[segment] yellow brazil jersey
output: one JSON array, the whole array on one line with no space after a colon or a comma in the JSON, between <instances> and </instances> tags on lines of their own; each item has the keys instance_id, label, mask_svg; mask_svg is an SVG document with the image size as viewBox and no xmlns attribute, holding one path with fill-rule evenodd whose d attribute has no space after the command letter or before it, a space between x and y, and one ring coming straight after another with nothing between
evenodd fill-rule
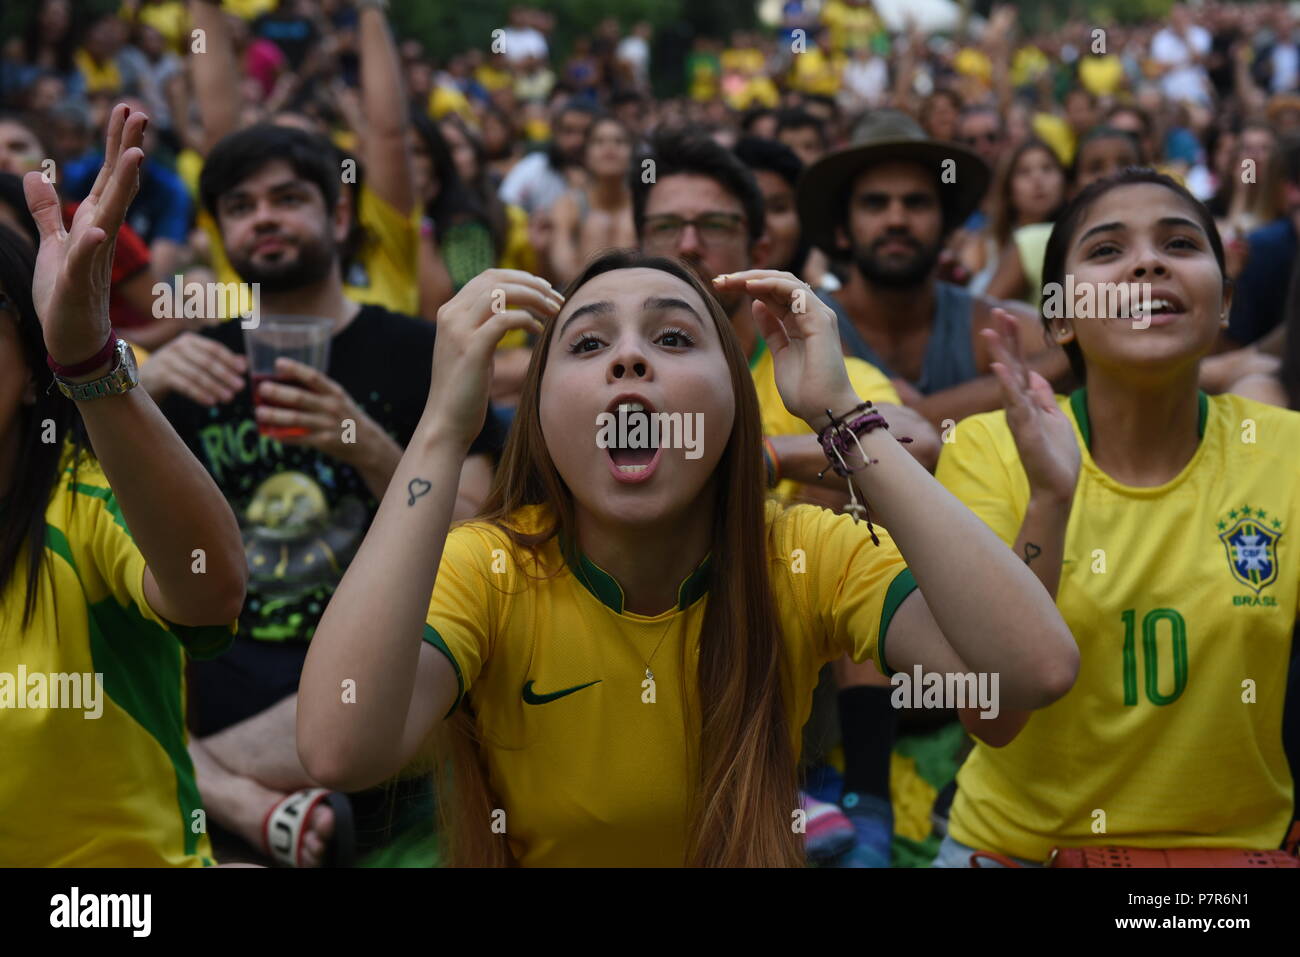
<instances>
[{"instance_id":1,"label":"yellow brazil jersey","mask_svg":"<svg viewBox=\"0 0 1300 957\"><path fill-rule=\"evenodd\" d=\"M418 204L407 217L377 195L366 184L362 184L357 207L358 221L366 233L361 247L344 276L344 292L351 300L363 304L375 304L396 312L412 316L419 315L417 268L420 212ZM213 217L204 209L198 213L197 222L207 235L211 252L211 264L221 284L239 283L239 277L227 258L219 229ZM230 286L224 295L226 306L222 319L235 314L235 288Z\"/></svg>"},{"instance_id":2,"label":"yellow brazil jersey","mask_svg":"<svg viewBox=\"0 0 1300 957\"><path fill-rule=\"evenodd\" d=\"M1262 849L1279 847L1292 816L1293 784L1282 745L1281 725L1300 578L1300 554L1291 538L1300 531L1300 415L1231 395L1200 398L1202 436L1193 458L1178 476L1160 487L1123 486L1101 471L1091 458L1085 392L1057 401L1076 427L1083 460L1066 535L1057 603L1079 646L1082 662L1076 683L1063 699L1033 714L1017 738L1001 750L978 743L959 773L949 832L962 844L1044 861L1054 846L1230 847ZM1028 503L1028 484L1002 411L964 419L942 453L936 477L1009 544L1014 543Z\"/></svg>"},{"instance_id":3,"label":"yellow brazil jersey","mask_svg":"<svg viewBox=\"0 0 1300 957\"><path fill-rule=\"evenodd\" d=\"M773 359L764 339L760 336L749 363L759 403L764 435L789 435L811 433L812 429L808 424L787 410L777 388ZM846 357L845 362L850 382L859 398L876 403L901 404L901 400L892 383L877 367L855 357ZM790 500L800 488L799 483L783 479L776 487L775 494L782 500Z\"/></svg>"},{"instance_id":4,"label":"yellow brazil jersey","mask_svg":"<svg viewBox=\"0 0 1300 957\"><path fill-rule=\"evenodd\" d=\"M687 754L687 735L699 738L696 665L711 573L708 557L679 587L677 606L655 617L626 612L619 583L583 555L565 562L556 536L541 546L541 565L486 523L466 523L449 533L430 604L424 638L449 656L474 713L493 792L501 804L514 858L526 866L684 866L687 808L698 771ZM874 547L863 523L808 505L784 508L771 501L766 506L768 568L784 641L786 698L791 738L796 754L821 664L845 654L879 664L891 616L916 584L886 532ZM514 526L531 533L552 527L548 506L528 506L515 513ZM646 682L647 660L654 676L653 688Z\"/></svg>"},{"instance_id":5,"label":"yellow brazil jersey","mask_svg":"<svg viewBox=\"0 0 1300 957\"><path fill-rule=\"evenodd\" d=\"M169 625L150 608L142 592L145 561L132 539L101 468L85 456L73 472L68 458L46 509L45 544L33 618L23 626L28 564L23 560L0 591L0 738L6 769L0 780L0 863L6 866L201 866L213 864L185 730L185 653L208 657L228 648L235 626L198 628Z\"/></svg>"}]
</instances>

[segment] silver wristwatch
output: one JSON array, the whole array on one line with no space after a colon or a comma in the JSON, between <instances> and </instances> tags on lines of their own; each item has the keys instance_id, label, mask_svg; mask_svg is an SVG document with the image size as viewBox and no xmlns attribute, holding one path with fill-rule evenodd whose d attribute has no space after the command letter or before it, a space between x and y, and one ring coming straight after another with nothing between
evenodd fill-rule
<instances>
[{"instance_id":1,"label":"silver wristwatch","mask_svg":"<svg viewBox=\"0 0 1300 957\"><path fill-rule=\"evenodd\" d=\"M54 380L63 394L75 401L85 401L128 392L139 384L138 370L133 352L129 344L119 337L114 350L115 363L110 372L100 378L85 382L72 382L56 374Z\"/></svg>"}]
</instances>

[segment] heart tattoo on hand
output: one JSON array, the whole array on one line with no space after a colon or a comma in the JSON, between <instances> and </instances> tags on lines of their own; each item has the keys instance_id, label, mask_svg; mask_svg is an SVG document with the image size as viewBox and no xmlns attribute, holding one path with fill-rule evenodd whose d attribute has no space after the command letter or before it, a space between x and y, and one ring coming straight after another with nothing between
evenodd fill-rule
<instances>
[{"instance_id":1,"label":"heart tattoo on hand","mask_svg":"<svg viewBox=\"0 0 1300 957\"><path fill-rule=\"evenodd\" d=\"M408 484L408 492L410 497L408 501L408 507L413 506L417 498L421 497L431 489L431 483L423 478L414 478Z\"/></svg>"}]
</instances>

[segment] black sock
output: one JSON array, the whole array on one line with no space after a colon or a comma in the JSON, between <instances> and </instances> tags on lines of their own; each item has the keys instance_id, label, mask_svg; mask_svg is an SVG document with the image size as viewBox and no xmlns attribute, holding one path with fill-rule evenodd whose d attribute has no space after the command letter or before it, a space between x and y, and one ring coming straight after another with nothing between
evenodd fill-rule
<instances>
[{"instance_id":1,"label":"black sock","mask_svg":"<svg viewBox=\"0 0 1300 957\"><path fill-rule=\"evenodd\" d=\"M897 725L897 714L891 703L892 687L852 686L839 691L838 701L845 769L844 774L844 791L871 794L889 800L890 761Z\"/></svg>"}]
</instances>

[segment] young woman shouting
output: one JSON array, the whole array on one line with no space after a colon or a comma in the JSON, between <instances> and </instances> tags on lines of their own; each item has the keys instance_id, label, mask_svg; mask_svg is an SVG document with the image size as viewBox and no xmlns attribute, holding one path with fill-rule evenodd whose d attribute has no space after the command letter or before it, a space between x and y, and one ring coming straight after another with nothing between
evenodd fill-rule
<instances>
[{"instance_id":1,"label":"young woman shouting","mask_svg":"<svg viewBox=\"0 0 1300 957\"><path fill-rule=\"evenodd\" d=\"M1056 397L1041 376L1028 372L1007 329L989 332L1006 410L964 419L940 460L937 476L1014 549L1056 601L1079 643L1079 681L1067 696L1033 716L1008 709L991 721L962 715L968 729L981 739L958 775L959 788L937 866L968 866L972 849L990 850L1026 863L1043 863L1055 847L1118 845L1152 848L1277 849L1292 822L1294 785L1283 748L1282 721L1300 583L1300 558L1290 537L1300 526L1300 415L1231 395L1207 396L1197 388L1199 360L1212 352L1231 305L1223 245L1209 211L1171 178L1136 168L1094 183L1067 205L1048 242L1043 279L1061 285L1072 275L1077 301L1043 323L1065 350L1084 389ZM1123 285L1139 291L1132 302L1151 308L1125 318L1111 293Z\"/></svg>"},{"instance_id":2,"label":"young woman shouting","mask_svg":"<svg viewBox=\"0 0 1300 957\"><path fill-rule=\"evenodd\" d=\"M471 281L442 311L428 407L363 546L314 635L299 691L299 752L309 773L332 786L368 786L391 777L416 759L435 727L451 764L439 763L447 854L453 864L596 865L800 865L803 841L795 776L799 735L821 664L845 653L903 671L999 673L1003 707L1041 708L1069 690L1077 666L1075 643L1033 573L926 472L884 428L865 426L846 374L834 316L795 276L761 269L718 278L714 284L745 288L774 361L776 380L787 408L821 431L832 409L855 479L888 534L822 509L765 502L761 427L752 380L725 313L689 270L673 261L615 252L590 263L563 298L528 273L492 270ZM459 463L486 409L493 346L512 327L540 334L498 480L481 519L448 531ZM598 424L603 413L700 415L704 441L696 450L600 448ZM853 435L875 463L863 466ZM503 298L519 307L494 313Z\"/></svg>"}]
</instances>

